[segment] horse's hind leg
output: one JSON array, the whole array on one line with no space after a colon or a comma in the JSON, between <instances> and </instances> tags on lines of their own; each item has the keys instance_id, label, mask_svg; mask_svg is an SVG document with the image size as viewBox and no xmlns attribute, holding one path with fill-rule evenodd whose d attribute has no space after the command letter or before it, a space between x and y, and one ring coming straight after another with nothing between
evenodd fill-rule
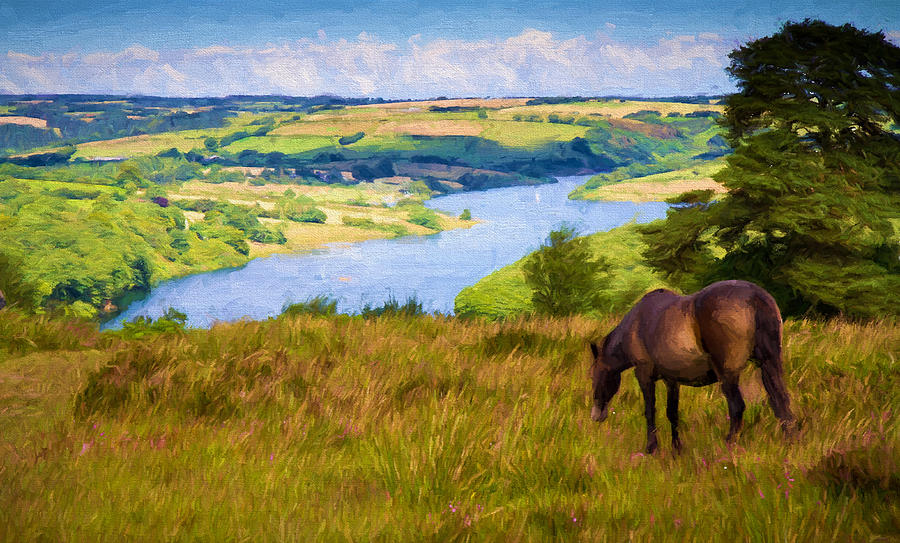
<instances>
[{"instance_id":1,"label":"horse's hind leg","mask_svg":"<svg viewBox=\"0 0 900 543\"><path fill-rule=\"evenodd\" d=\"M671 426L672 440L673 449L677 451L682 448L682 443L679 437L678 428L678 415L679 393L679 386L677 382L672 380L666 380L667 390L667 408L666 413Z\"/></svg>"},{"instance_id":2,"label":"horse's hind leg","mask_svg":"<svg viewBox=\"0 0 900 543\"><path fill-rule=\"evenodd\" d=\"M745 408L745 404L738 384L739 380L737 374L731 374L722 377L722 390L726 398L728 406L730 421L730 428L726 438L727 443L733 442L742 425L742 419Z\"/></svg>"},{"instance_id":3,"label":"horse's hind leg","mask_svg":"<svg viewBox=\"0 0 900 543\"><path fill-rule=\"evenodd\" d=\"M719 342L714 349L709 350L714 371L721 385L721 389L727 400L730 422L730 427L725 441L732 442L741 428L745 404L739 386L740 373L749 357L750 349L737 348L733 345L729 346L723 342Z\"/></svg>"}]
</instances>

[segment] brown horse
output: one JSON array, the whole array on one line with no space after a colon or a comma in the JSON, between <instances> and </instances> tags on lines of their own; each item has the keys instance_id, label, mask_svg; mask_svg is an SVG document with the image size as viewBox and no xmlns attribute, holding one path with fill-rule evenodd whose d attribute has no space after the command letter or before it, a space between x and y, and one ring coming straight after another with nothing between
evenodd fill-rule
<instances>
[{"instance_id":1,"label":"brown horse","mask_svg":"<svg viewBox=\"0 0 900 543\"><path fill-rule=\"evenodd\" d=\"M792 430L794 422L782 373L782 322L780 312L772 296L762 288L749 282L732 280L714 283L692 295L680 296L669 290L659 289L646 294L605 338L601 346L591 342L594 361L591 371L593 394L592 420L599 422L606 420L609 402L619 389L622 371L633 367L644 398L647 427L647 452L652 453L658 448L655 415L655 382L660 379L665 381L668 391L666 412L672 428L672 444L676 450L682 447L677 430L679 385L702 386L720 382L728 404L730 427L726 440L732 442L741 426L745 405L738 385L740 373L752 356L760 368L771 408L787 434Z\"/></svg>"}]
</instances>

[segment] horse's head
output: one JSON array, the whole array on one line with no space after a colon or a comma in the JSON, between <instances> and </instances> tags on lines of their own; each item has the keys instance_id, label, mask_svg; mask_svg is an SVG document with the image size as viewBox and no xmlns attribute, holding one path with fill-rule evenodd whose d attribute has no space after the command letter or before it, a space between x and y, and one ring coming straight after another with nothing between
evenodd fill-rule
<instances>
[{"instance_id":1,"label":"horse's head","mask_svg":"<svg viewBox=\"0 0 900 543\"><path fill-rule=\"evenodd\" d=\"M593 401L591 419L597 422L602 422L607 418L609 402L619 389L621 378L621 371L611 369L608 361L604 360L604 351L607 342L605 340L602 347L593 342L590 343L594 359L591 371L591 375L593 386Z\"/></svg>"}]
</instances>

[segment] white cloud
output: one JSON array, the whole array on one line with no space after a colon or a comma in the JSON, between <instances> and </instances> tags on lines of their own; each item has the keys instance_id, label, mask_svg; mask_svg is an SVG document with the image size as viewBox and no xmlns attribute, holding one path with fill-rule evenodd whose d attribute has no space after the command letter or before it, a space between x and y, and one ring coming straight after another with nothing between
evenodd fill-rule
<instances>
[{"instance_id":1,"label":"white cloud","mask_svg":"<svg viewBox=\"0 0 900 543\"><path fill-rule=\"evenodd\" d=\"M13 51L9 51L7 55L9 59L13 61L24 62L39 62L43 61L46 57L29 55L22 53L18 53Z\"/></svg>"},{"instance_id":2,"label":"white cloud","mask_svg":"<svg viewBox=\"0 0 900 543\"><path fill-rule=\"evenodd\" d=\"M209 46L209 47L197 49L193 51L193 54L200 57L207 56L213 56L224 55L237 54L238 50L230 47L222 46Z\"/></svg>"},{"instance_id":3,"label":"white cloud","mask_svg":"<svg viewBox=\"0 0 900 543\"><path fill-rule=\"evenodd\" d=\"M258 47L235 48L217 45L189 50L156 51L136 44L118 52L33 56L11 51L0 59L0 92L71 92L176 95L278 94L309 95L328 93L346 96L379 96L387 98L421 98L435 96L517 96L631 94L648 96L728 92L733 88L723 71L731 46L715 34L672 36L641 46L618 42L606 35L560 39L546 31L528 29L506 39L484 40L426 39L416 34L401 46L362 32L355 40L327 40L323 30L315 38Z\"/></svg>"}]
</instances>

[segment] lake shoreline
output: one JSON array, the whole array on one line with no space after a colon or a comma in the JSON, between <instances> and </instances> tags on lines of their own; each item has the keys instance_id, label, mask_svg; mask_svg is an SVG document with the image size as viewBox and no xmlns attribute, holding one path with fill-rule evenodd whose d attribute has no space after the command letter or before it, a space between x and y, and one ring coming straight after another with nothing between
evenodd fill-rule
<instances>
[{"instance_id":1,"label":"lake shoreline","mask_svg":"<svg viewBox=\"0 0 900 543\"><path fill-rule=\"evenodd\" d=\"M558 177L556 183L465 192L436 197L425 202L426 207L455 218L466 208L477 220L467 228L448 230L429 235L367 240L355 243L336 243L301 253L273 254L254 259L237 269L194 275L162 283L152 290L147 298L128 307L115 318L103 324L102 329L117 328L123 322L138 316L157 318L170 307L188 315L188 326L206 328L215 323L246 318L257 320L277 316L285 306L320 296L338 300L338 313L357 314L364 306L378 307L390 299L403 300L415 297L428 313L453 314L455 297L460 290L538 248L549 232L563 224L573 224L584 234L610 229L634 219L643 222L664 216L666 203L651 203L571 201L566 196L576 185L584 182L589 176Z\"/></svg>"}]
</instances>

